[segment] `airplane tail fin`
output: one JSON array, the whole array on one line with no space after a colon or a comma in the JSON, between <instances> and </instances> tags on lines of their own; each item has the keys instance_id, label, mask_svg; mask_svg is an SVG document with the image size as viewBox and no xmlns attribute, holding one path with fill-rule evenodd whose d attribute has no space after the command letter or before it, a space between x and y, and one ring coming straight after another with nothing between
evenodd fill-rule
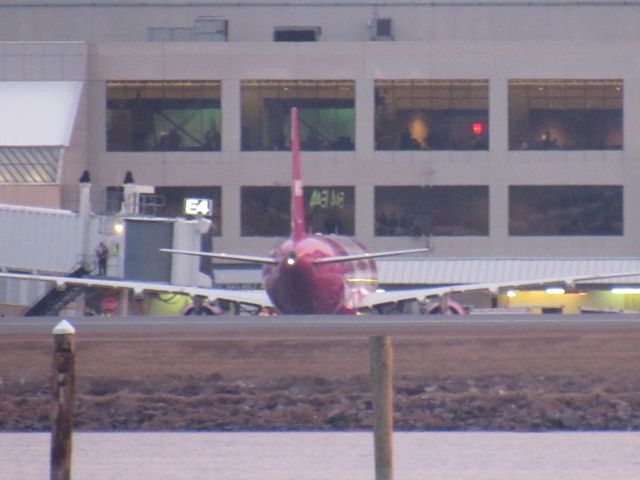
<instances>
[{"instance_id":1,"label":"airplane tail fin","mask_svg":"<svg viewBox=\"0 0 640 480\"><path fill-rule=\"evenodd\" d=\"M291 232L293 241L296 242L302 239L306 236L303 188L301 173L300 146L298 112L298 108L291 108L291 139L292 161L291 208Z\"/></svg>"}]
</instances>

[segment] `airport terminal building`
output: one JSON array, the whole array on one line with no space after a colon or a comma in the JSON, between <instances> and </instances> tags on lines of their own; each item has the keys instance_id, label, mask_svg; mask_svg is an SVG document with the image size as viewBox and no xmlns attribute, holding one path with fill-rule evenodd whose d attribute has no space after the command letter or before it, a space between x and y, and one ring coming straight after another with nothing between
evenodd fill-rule
<instances>
[{"instance_id":1,"label":"airport terminal building","mask_svg":"<svg viewBox=\"0 0 640 480\"><path fill-rule=\"evenodd\" d=\"M92 212L111 215L121 211L125 179L142 186L137 213L147 216L185 217L185 199L210 199L213 248L240 253L265 252L289 232L290 107L300 110L303 171L308 222L315 233L354 235L373 251L430 246L429 260L494 260L495 276L524 275L536 258L541 269L568 261L575 268L592 268L586 258L637 268L640 247L640 2L594 1L321 1L220 1L22 2L0 1L0 204L77 210L82 172L90 172ZM471 281L461 277L431 278L427 262L380 262L390 285L412 274L411 284Z\"/></svg>"}]
</instances>

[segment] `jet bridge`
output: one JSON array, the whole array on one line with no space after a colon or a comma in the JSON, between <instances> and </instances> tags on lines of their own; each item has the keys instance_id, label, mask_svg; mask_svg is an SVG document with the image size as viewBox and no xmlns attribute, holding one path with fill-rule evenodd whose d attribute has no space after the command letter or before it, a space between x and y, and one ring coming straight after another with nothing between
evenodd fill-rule
<instances>
[{"instance_id":1,"label":"jet bridge","mask_svg":"<svg viewBox=\"0 0 640 480\"><path fill-rule=\"evenodd\" d=\"M96 276L95 259L95 247L103 240L111 249L107 273L109 277L118 279L155 281L194 286L211 286L211 278L200 272L200 259L195 257L171 255L159 252L160 247L196 250L200 250L202 234L210 228L209 220L190 220L121 214L113 216L99 216L91 214L86 206L75 212L63 210L5 205L0 205L0 223L3 227L0 233L0 268L10 272L47 274L65 276ZM85 288L73 288L54 285L50 282L12 279L0 279L0 313L19 314L28 310L37 315L57 315L66 305L84 292ZM88 204L88 186L81 186L81 196L87 201L80 204ZM123 231L115 232L112 227L118 224L123 226Z\"/></svg>"}]
</instances>

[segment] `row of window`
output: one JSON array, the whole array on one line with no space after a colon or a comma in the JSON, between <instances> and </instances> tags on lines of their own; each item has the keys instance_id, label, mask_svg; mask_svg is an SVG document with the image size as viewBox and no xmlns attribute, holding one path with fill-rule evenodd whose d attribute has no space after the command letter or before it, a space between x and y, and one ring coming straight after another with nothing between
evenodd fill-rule
<instances>
[{"instance_id":1,"label":"row of window","mask_svg":"<svg viewBox=\"0 0 640 480\"><path fill-rule=\"evenodd\" d=\"M511 236L562 236L566 235L589 236L623 236L623 186L589 185L585 186L565 185L537 186L509 186L508 230ZM485 185L470 186L380 186L374 188L375 236L489 236L489 187ZM290 231L290 187L276 187L248 186L241 188L241 200L240 211L242 236L288 236ZM355 235L355 194L353 186L336 186L328 187L308 186L303 189L308 228L316 233ZM201 198L213 200L213 218L217 235L221 235L221 187L158 187L153 201L147 203L152 210L145 212L168 217L182 216L185 198ZM118 212L122 197L122 187L113 187L108 189L112 212Z\"/></svg>"},{"instance_id":2,"label":"row of window","mask_svg":"<svg viewBox=\"0 0 640 480\"><path fill-rule=\"evenodd\" d=\"M374 132L376 150L489 150L489 80L375 80L374 100L375 105ZM623 148L623 80L510 80L508 84L509 146L510 150L619 150ZM215 81L108 81L107 86L107 151L220 151L221 113L221 82ZM290 108L296 106L299 110L302 149L309 151L353 151L355 142L355 81L336 81L307 80L303 81L241 80L241 150L246 151L288 150L290 142Z\"/></svg>"}]
</instances>

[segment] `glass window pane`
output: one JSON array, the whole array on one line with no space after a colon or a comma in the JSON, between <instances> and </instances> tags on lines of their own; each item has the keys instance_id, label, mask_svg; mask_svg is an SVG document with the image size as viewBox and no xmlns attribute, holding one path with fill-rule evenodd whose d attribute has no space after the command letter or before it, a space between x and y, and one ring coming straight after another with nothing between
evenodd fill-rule
<instances>
[{"instance_id":1,"label":"glass window pane","mask_svg":"<svg viewBox=\"0 0 640 480\"><path fill-rule=\"evenodd\" d=\"M290 234L290 187L241 187L241 236L286 236ZM307 230L313 233L353 235L355 228L355 201L354 186L306 186L304 190L304 198Z\"/></svg>"},{"instance_id":2,"label":"glass window pane","mask_svg":"<svg viewBox=\"0 0 640 480\"><path fill-rule=\"evenodd\" d=\"M220 81L108 81L107 86L107 151L220 151L221 114L220 105Z\"/></svg>"},{"instance_id":3,"label":"glass window pane","mask_svg":"<svg viewBox=\"0 0 640 480\"><path fill-rule=\"evenodd\" d=\"M375 82L375 141L377 150L488 150L488 80L380 80Z\"/></svg>"},{"instance_id":4,"label":"glass window pane","mask_svg":"<svg viewBox=\"0 0 640 480\"><path fill-rule=\"evenodd\" d=\"M575 186L571 185L529 186L509 186L509 234L514 236L539 235L623 235L623 190L621 186Z\"/></svg>"},{"instance_id":5,"label":"glass window pane","mask_svg":"<svg viewBox=\"0 0 640 480\"><path fill-rule=\"evenodd\" d=\"M241 81L242 107L242 151L288 150L290 146L290 109L295 106L299 109L301 149L308 151L327 151L354 150L355 126L354 93L354 81Z\"/></svg>"},{"instance_id":6,"label":"glass window pane","mask_svg":"<svg viewBox=\"0 0 640 480\"><path fill-rule=\"evenodd\" d=\"M454 236L489 235L488 186L435 186L431 187L411 186L375 187L375 235L380 236L420 236L425 235Z\"/></svg>"},{"instance_id":7,"label":"glass window pane","mask_svg":"<svg viewBox=\"0 0 640 480\"><path fill-rule=\"evenodd\" d=\"M329 187L319 187L309 186L304 188L304 196L307 227L312 233L335 234L353 236L355 231L355 204L354 187L333 186Z\"/></svg>"},{"instance_id":8,"label":"glass window pane","mask_svg":"<svg viewBox=\"0 0 640 480\"><path fill-rule=\"evenodd\" d=\"M290 187L241 187L241 236L288 236L290 231Z\"/></svg>"},{"instance_id":9,"label":"glass window pane","mask_svg":"<svg viewBox=\"0 0 640 480\"><path fill-rule=\"evenodd\" d=\"M105 212L107 214L115 214L121 211L124 198L124 188L121 186L108 186L106 189Z\"/></svg>"},{"instance_id":10,"label":"glass window pane","mask_svg":"<svg viewBox=\"0 0 640 480\"><path fill-rule=\"evenodd\" d=\"M623 80L509 80L509 142L511 150L619 150L623 148Z\"/></svg>"}]
</instances>

